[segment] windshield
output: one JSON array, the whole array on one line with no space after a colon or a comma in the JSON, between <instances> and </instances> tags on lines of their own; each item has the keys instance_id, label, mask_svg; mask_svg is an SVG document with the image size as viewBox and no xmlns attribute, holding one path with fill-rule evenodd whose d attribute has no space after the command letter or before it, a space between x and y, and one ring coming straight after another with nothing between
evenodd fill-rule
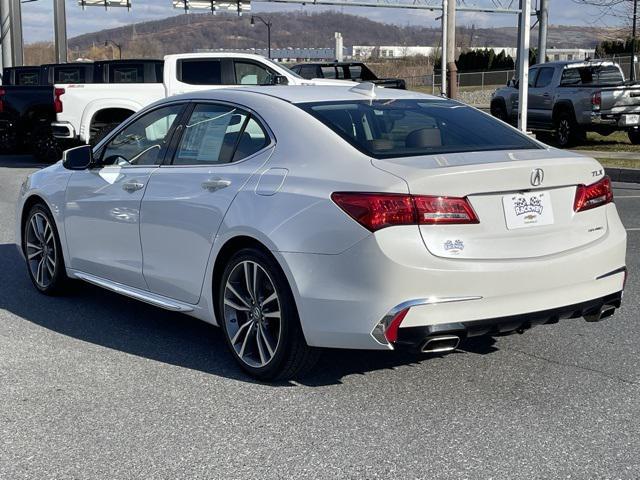
<instances>
[{"instance_id":1,"label":"windshield","mask_svg":"<svg viewBox=\"0 0 640 480\"><path fill-rule=\"evenodd\" d=\"M318 119L358 149L375 158L386 158L436 154L494 150L538 149L543 148L531 139L501 122L470 107L452 101L405 99L401 100L347 101L306 103L297 105Z\"/></svg>"},{"instance_id":2,"label":"windshield","mask_svg":"<svg viewBox=\"0 0 640 480\"><path fill-rule=\"evenodd\" d=\"M295 72L284 65L280 63L278 63L270 59L263 59L263 60L277 67L286 71L287 73L296 78L302 79L304 77L302 77Z\"/></svg>"}]
</instances>

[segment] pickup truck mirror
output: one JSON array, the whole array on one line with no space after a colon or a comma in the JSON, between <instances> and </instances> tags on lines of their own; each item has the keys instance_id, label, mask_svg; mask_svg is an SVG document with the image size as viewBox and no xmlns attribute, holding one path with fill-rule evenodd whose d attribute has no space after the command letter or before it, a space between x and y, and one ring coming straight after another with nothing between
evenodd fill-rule
<instances>
[{"instance_id":1,"label":"pickup truck mirror","mask_svg":"<svg viewBox=\"0 0 640 480\"><path fill-rule=\"evenodd\" d=\"M288 79L286 76L280 75L275 75L271 76L271 84L274 85L288 85Z\"/></svg>"},{"instance_id":2,"label":"pickup truck mirror","mask_svg":"<svg viewBox=\"0 0 640 480\"><path fill-rule=\"evenodd\" d=\"M89 168L93 163L93 153L91 145L83 145L65 151L63 154L63 165L66 169L73 170L84 170Z\"/></svg>"}]
</instances>

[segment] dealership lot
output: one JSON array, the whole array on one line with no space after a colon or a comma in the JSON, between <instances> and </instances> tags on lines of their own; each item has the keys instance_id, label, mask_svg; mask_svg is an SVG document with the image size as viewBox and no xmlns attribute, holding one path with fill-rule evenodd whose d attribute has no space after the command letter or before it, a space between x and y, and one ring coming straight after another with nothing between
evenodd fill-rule
<instances>
[{"instance_id":1,"label":"dealership lot","mask_svg":"<svg viewBox=\"0 0 640 480\"><path fill-rule=\"evenodd\" d=\"M302 383L268 385L256 383L240 371L228 352L219 330L190 318L157 309L87 285L79 285L76 292L63 298L48 298L34 292L13 242L14 201L23 178L38 166L28 157L0 157L0 478L370 478L394 476L398 478L640 478L640 346L639 306L640 185L617 184L616 203L629 234L628 265L630 272L623 309L613 318L592 325L577 318L538 328L523 335L473 340L453 354L420 358L388 352L327 351L314 373Z\"/></svg>"}]
</instances>

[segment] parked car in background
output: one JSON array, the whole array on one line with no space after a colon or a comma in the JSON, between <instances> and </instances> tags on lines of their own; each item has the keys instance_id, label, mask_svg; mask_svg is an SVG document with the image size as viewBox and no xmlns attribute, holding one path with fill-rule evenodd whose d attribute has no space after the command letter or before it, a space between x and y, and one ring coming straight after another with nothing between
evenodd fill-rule
<instances>
[{"instance_id":1,"label":"parked car in background","mask_svg":"<svg viewBox=\"0 0 640 480\"><path fill-rule=\"evenodd\" d=\"M34 287L46 294L58 293L70 279L79 279L171 311L182 312L221 327L229 350L242 368L259 379L293 378L313 365L319 347L436 352L453 351L465 338L519 331L567 318L604 319L620 306L625 279L626 232L613 203L612 185L595 159L547 147L486 114L457 102L413 92L351 84L344 86L245 87L191 92L156 102L126 121L93 148L85 145L66 152L64 160L31 175L21 188L16 217L16 238ZM197 66L203 77L187 76L185 67L181 78L212 78L202 64Z\"/></svg>"},{"instance_id":2,"label":"parked car in background","mask_svg":"<svg viewBox=\"0 0 640 480\"><path fill-rule=\"evenodd\" d=\"M156 76L156 82L127 82L126 88L116 84L70 85L61 85L65 92L61 99L63 106L52 126L56 138L84 143L96 144L123 121L142 108L158 100L186 92L251 85L274 85L351 84L340 80L306 80L287 68L259 55L236 53L197 53L172 55L165 57L161 70L155 69L156 75L162 70L163 76Z\"/></svg>"},{"instance_id":3,"label":"parked car in background","mask_svg":"<svg viewBox=\"0 0 640 480\"><path fill-rule=\"evenodd\" d=\"M350 80L358 82L370 82L382 87L402 89L406 89L406 84L404 79L379 79L363 62L311 62L294 65L291 68L294 72L306 79L339 79Z\"/></svg>"},{"instance_id":4,"label":"parked car in background","mask_svg":"<svg viewBox=\"0 0 640 480\"><path fill-rule=\"evenodd\" d=\"M532 66L529 71L528 122L530 130L554 132L559 146L568 147L584 141L586 132L593 131L606 136L617 131L627 131L632 144L640 144L640 84L633 84L625 81L623 72L617 64L607 61L570 62L562 61ZM496 117L508 122L515 122L518 114L518 85L515 83L497 90L493 95L491 102L491 113Z\"/></svg>"},{"instance_id":5,"label":"parked car in background","mask_svg":"<svg viewBox=\"0 0 640 480\"><path fill-rule=\"evenodd\" d=\"M146 59L128 59L124 60L112 60L58 64L47 64L37 67L21 67L5 68L3 72L3 85L0 89L0 149L7 154L26 149L33 152L39 160L47 162L59 160L63 147L72 145L74 139L61 140L54 137L52 127L58 113L62 112L63 106L61 98L69 87L82 88L90 84L157 83L162 81L163 61Z\"/></svg>"}]
</instances>

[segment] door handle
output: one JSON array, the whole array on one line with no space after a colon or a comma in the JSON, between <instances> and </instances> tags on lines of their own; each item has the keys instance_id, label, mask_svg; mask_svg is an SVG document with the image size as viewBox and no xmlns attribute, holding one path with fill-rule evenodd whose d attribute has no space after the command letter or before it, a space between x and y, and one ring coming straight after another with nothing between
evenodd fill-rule
<instances>
[{"instance_id":1,"label":"door handle","mask_svg":"<svg viewBox=\"0 0 640 480\"><path fill-rule=\"evenodd\" d=\"M231 181L220 178L212 178L205 181L201 184L202 188L211 192L215 192L216 191L227 187L231 185Z\"/></svg>"},{"instance_id":2,"label":"door handle","mask_svg":"<svg viewBox=\"0 0 640 480\"><path fill-rule=\"evenodd\" d=\"M126 182L122 186L122 188L126 191L130 193L132 193L141 189L144 187L144 183L134 180Z\"/></svg>"}]
</instances>

